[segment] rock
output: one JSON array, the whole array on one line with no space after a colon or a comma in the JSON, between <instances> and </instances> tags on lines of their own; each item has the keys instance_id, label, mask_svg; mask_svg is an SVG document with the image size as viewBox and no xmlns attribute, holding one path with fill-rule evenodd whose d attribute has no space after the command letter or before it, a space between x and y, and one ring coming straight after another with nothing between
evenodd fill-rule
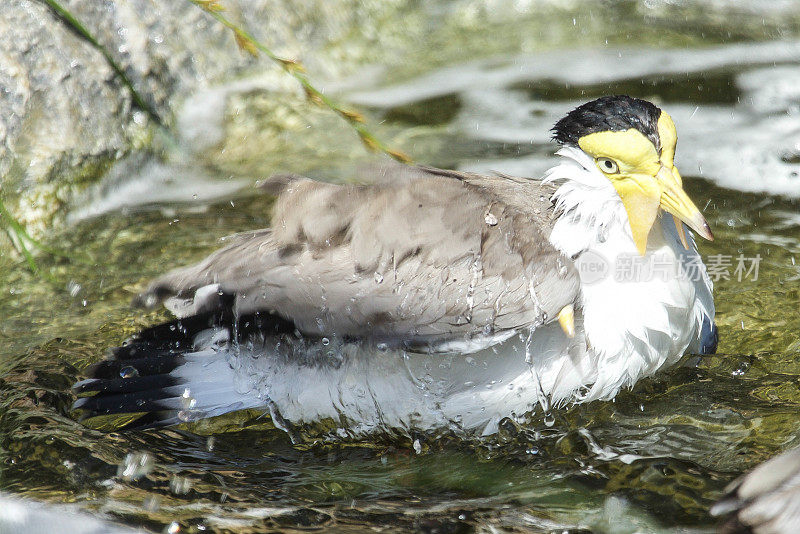
<instances>
[{"instance_id":1,"label":"rock","mask_svg":"<svg viewBox=\"0 0 800 534\"><path fill-rule=\"evenodd\" d=\"M66 203L126 154L150 144L154 118L136 106L130 90L103 53L43 2L30 0L3 0L0 4L0 187L6 207L39 236ZM173 125L176 106L191 94L210 85L240 75L245 69L278 70L266 58L255 59L237 49L232 32L189 1L116 0L112 1L59 0L61 5L81 22L123 72L144 103L167 127ZM265 41L279 54L303 60L318 76L331 77L370 58L370 47L351 37L355 27L368 35L377 33L374 26L405 5L405 1L380 2L289 0L226 0L224 15Z\"/></svg>"},{"instance_id":2,"label":"rock","mask_svg":"<svg viewBox=\"0 0 800 534\"><path fill-rule=\"evenodd\" d=\"M0 173L3 196L10 208L21 221L39 232L74 192L95 179L114 161L132 149L146 143L150 122L144 111L133 108L131 93L100 51L61 20L44 3L25 0L6 0L0 6L0 132ZM222 65L212 52L194 55L191 47L178 48L184 35L165 26L185 23L187 27L201 27L194 46L230 50L232 40L221 27L214 27L201 11L187 2L164 3L134 2L85 2L75 0L62 3L110 50L145 102L169 123L171 100L192 80L202 79L245 64L233 48L233 59ZM184 13L174 13L173 4L184 7Z\"/></svg>"}]
</instances>

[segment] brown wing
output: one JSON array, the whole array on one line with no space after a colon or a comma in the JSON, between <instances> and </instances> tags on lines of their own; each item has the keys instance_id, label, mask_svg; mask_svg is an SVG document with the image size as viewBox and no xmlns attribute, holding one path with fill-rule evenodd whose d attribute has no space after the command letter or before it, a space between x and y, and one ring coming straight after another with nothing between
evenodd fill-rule
<instances>
[{"instance_id":1,"label":"brown wing","mask_svg":"<svg viewBox=\"0 0 800 534\"><path fill-rule=\"evenodd\" d=\"M221 306L220 294L234 295L238 314L266 309L291 320L303 333L428 341L480 336L552 320L564 305L574 302L578 291L578 278L572 262L559 253L546 238L552 228L551 187L534 180L484 176L416 167L394 167L383 170L380 183L368 186L327 184L300 177L277 177L266 185L279 195L274 208L271 228L237 236L233 242L196 265L176 270L155 281L140 299L152 305L168 296L185 300L172 308L181 316Z\"/></svg>"},{"instance_id":2,"label":"brown wing","mask_svg":"<svg viewBox=\"0 0 800 534\"><path fill-rule=\"evenodd\" d=\"M727 516L720 528L718 532L731 534L736 533L783 534L800 532L800 449L793 449L763 463L728 486L726 493L711 509L712 516Z\"/></svg>"}]
</instances>

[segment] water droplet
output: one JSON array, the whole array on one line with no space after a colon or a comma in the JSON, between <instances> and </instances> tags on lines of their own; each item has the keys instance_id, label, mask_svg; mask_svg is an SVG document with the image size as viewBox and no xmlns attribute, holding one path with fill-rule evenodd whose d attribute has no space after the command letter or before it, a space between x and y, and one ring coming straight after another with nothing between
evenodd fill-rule
<instances>
[{"instance_id":1,"label":"water droplet","mask_svg":"<svg viewBox=\"0 0 800 534\"><path fill-rule=\"evenodd\" d=\"M167 534L178 534L181 530L179 522L173 521L165 528L164 532Z\"/></svg>"},{"instance_id":2,"label":"water droplet","mask_svg":"<svg viewBox=\"0 0 800 534\"><path fill-rule=\"evenodd\" d=\"M130 378L139 377L139 372L135 367L131 366L126 366L121 368L119 373L120 377L125 379Z\"/></svg>"},{"instance_id":3,"label":"water droplet","mask_svg":"<svg viewBox=\"0 0 800 534\"><path fill-rule=\"evenodd\" d=\"M72 280L68 282L67 286L67 290L69 293L71 297L75 297L81 291L82 287L81 285L76 282Z\"/></svg>"},{"instance_id":4,"label":"water droplet","mask_svg":"<svg viewBox=\"0 0 800 534\"><path fill-rule=\"evenodd\" d=\"M421 454L422 450L422 447L420 442L419 439L416 439L413 443L413 447L416 454Z\"/></svg>"},{"instance_id":5,"label":"water droplet","mask_svg":"<svg viewBox=\"0 0 800 534\"><path fill-rule=\"evenodd\" d=\"M192 397L190 389L186 388L181 396L181 404L184 409L189 410L195 408L196 404L196 399Z\"/></svg>"},{"instance_id":6,"label":"water droplet","mask_svg":"<svg viewBox=\"0 0 800 534\"><path fill-rule=\"evenodd\" d=\"M555 417L550 413L546 413L544 417L544 423L546 427L550 427L554 426L555 422Z\"/></svg>"},{"instance_id":7,"label":"water droplet","mask_svg":"<svg viewBox=\"0 0 800 534\"><path fill-rule=\"evenodd\" d=\"M379 284L383 282L384 278L384 277L381 273L377 272L375 272L373 277L375 282L375 283Z\"/></svg>"},{"instance_id":8,"label":"water droplet","mask_svg":"<svg viewBox=\"0 0 800 534\"><path fill-rule=\"evenodd\" d=\"M196 421L203 418L203 413L193 410L182 410L177 413L178 419L183 422L191 422Z\"/></svg>"},{"instance_id":9,"label":"water droplet","mask_svg":"<svg viewBox=\"0 0 800 534\"><path fill-rule=\"evenodd\" d=\"M746 374L749 369L750 366L748 362L743 361L738 365L736 369L731 372L732 377L733 376L742 376Z\"/></svg>"},{"instance_id":10,"label":"water droplet","mask_svg":"<svg viewBox=\"0 0 800 534\"><path fill-rule=\"evenodd\" d=\"M379 352L387 352L388 350L388 346L387 344L382 342L377 344L376 347Z\"/></svg>"},{"instance_id":11,"label":"water droplet","mask_svg":"<svg viewBox=\"0 0 800 534\"><path fill-rule=\"evenodd\" d=\"M155 466L155 462L150 454L142 452L128 453L122 463L118 466L117 475L126 480L136 480L145 476L151 472Z\"/></svg>"},{"instance_id":12,"label":"water droplet","mask_svg":"<svg viewBox=\"0 0 800 534\"><path fill-rule=\"evenodd\" d=\"M176 495L184 495L188 493L191 488L192 484L190 479L186 477L176 475L171 478L169 486L172 493Z\"/></svg>"},{"instance_id":13,"label":"water droplet","mask_svg":"<svg viewBox=\"0 0 800 534\"><path fill-rule=\"evenodd\" d=\"M142 505L145 510L149 512L157 512L160 508L161 501L159 497L154 495L152 495L147 497L143 500Z\"/></svg>"},{"instance_id":14,"label":"water droplet","mask_svg":"<svg viewBox=\"0 0 800 534\"><path fill-rule=\"evenodd\" d=\"M498 220L496 216L490 212L485 215L485 223L490 226L495 226L498 224Z\"/></svg>"},{"instance_id":15,"label":"water droplet","mask_svg":"<svg viewBox=\"0 0 800 534\"><path fill-rule=\"evenodd\" d=\"M322 337L324 338L321 338L321 342L323 346L327 346L330 344L330 340L326 337Z\"/></svg>"}]
</instances>

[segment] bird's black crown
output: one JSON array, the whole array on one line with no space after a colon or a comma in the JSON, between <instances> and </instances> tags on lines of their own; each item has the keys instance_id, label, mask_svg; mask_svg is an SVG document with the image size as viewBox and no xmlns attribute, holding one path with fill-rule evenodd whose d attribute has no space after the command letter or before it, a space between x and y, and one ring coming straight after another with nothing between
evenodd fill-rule
<instances>
[{"instance_id":1,"label":"bird's black crown","mask_svg":"<svg viewBox=\"0 0 800 534\"><path fill-rule=\"evenodd\" d=\"M647 101L623 95L615 95L602 97L577 107L556 123L552 130L554 140L563 145L577 146L580 138L586 135L603 131L623 131L633 128L639 131L654 143L657 150L661 149L657 126L658 120L661 114L660 108Z\"/></svg>"}]
</instances>

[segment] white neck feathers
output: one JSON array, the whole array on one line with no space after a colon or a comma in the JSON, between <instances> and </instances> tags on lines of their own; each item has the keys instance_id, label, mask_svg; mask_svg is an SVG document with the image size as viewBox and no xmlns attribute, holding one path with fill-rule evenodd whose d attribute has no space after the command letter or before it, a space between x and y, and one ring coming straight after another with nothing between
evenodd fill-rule
<instances>
[{"instance_id":1,"label":"white neck feathers","mask_svg":"<svg viewBox=\"0 0 800 534\"><path fill-rule=\"evenodd\" d=\"M626 211L613 185L597 168L592 158L577 148L564 147L557 153L565 159L546 174L545 181L563 181L553 197L559 217L550 236L551 243L566 255L575 259L581 278L583 330L587 348L571 382L590 387L589 394L580 400L611 399L621 388L633 385L639 378L652 374L662 366L674 363L698 337L705 316L713 320L714 311L710 282L706 275L695 281L678 275L680 263L687 260L700 261L692 238L689 251L681 245L671 216L658 217L651 231L645 256L640 257L632 237ZM618 276L620 262L627 260L667 263L675 276L628 278ZM596 271L584 270L582 263L589 261L606 261L608 270L602 278L596 278Z\"/></svg>"}]
</instances>

